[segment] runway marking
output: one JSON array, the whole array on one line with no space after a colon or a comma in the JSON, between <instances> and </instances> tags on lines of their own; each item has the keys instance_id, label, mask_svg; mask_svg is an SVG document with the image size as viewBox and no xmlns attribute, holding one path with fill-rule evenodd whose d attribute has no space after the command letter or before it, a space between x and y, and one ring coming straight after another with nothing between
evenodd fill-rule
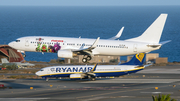
<instances>
[{"instance_id":1,"label":"runway marking","mask_svg":"<svg viewBox=\"0 0 180 101\"><path fill-rule=\"evenodd\" d=\"M39 100L50 99L48 98L0 98L0 100L1 100L5 101L3 100L7 101L8 100L15 101L18 100L16 101L22 100L20 101L27 100L34 100L32 101L36 100L34 101Z\"/></svg>"},{"instance_id":2,"label":"runway marking","mask_svg":"<svg viewBox=\"0 0 180 101\"><path fill-rule=\"evenodd\" d=\"M117 96L123 98L135 97L137 96Z\"/></svg>"},{"instance_id":3,"label":"runway marking","mask_svg":"<svg viewBox=\"0 0 180 101\"><path fill-rule=\"evenodd\" d=\"M134 89L132 90L120 91L108 93L105 93L93 95L94 96L98 96L110 94L118 93L123 92L132 91L143 90L141 89ZM75 97L78 98L82 98L91 97L89 96L84 96L80 97Z\"/></svg>"},{"instance_id":4,"label":"runway marking","mask_svg":"<svg viewBox=\"0 0 180 101\"><path fill-rule=\"evenodd\" d=\"M94 81L80 82L81 83L171 83L175 82L180 81L180 79L112 79L108 80L104 80L98 81Z\"/></svg>"},{"instance_id":5,"label":"runway marking","mask_svg":"<svg viewBox=\"0 0 180 101\"><path fill-rule=\"evenodd\" d=\"M112 92L110 93L105 93L93 95L94 96L100 96L105 95L118 93L123 92L134 91L145 90L149 89L153 89L155 87L148 87L150 88L140 89L135 89L123 91ZM87 98L91 96L80 96L82 97L75 97L77 98L81 98L79 99L83 98ZM162 87L168 87L170 85L166 85L164 86L159 86Z\"/></svg>"},{"instance_id":6,"label":"runway marking","mask_svg":"<svg viewBox=\"0 0 180 101\"><path fill-rule=\"evenodd\" d=\"M173 92L139 92L141 93L145 93L158 94L162 94L160 93L167 94L173 94Z\"/></svg>"},{"instance_id":7,"label":"runway marking","mask_svg":"<svg viewBox=\"0 0 180 101\"><path fill-rule=\"evenodd\" d=\"M34 95L30 95L33 96L40 96L45 95L49 95L49 93L48 93L44 94L40 94L36 95L38 94ZM65 93L74 92L76 91L65 91L67 92L62 92L61 94ZM57 92L53 93L50 93L51 94L57 94ZM58 92L58 94L59 94L59 93Z\"/></svg>"},{"instance_id":8,"label":"runway marking","mask_svg":"<svg viewBox=\"0 0 180 101\"><path fill-rule=\"evenodd\" d=\"M98 100L103 99L108 97L92 97L94 98L87 99L83 99L83 101L89 101L94 100Z\"/></svg>"}]
</instances>

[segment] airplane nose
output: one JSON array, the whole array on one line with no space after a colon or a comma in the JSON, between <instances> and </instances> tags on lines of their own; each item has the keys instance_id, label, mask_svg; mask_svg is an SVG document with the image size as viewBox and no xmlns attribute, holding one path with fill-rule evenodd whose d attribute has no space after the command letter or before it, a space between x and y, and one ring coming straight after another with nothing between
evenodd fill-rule
<instances>
[{"instance_id":1,"label":"airplane nose","mask_svg":"<svg viewBox=\"0 0 180 101\"><path fill-rule=\"evenodd\" d=\"M38 75L40 73L36 72L35 74Z\"/></svg>"},{"instance_id":2,"label":"airplane nose","mask_svg":"<svg viewBox=\"0 0 180 101\"><path fill-rule=\"evenodd\" d=\"M14 45L14 42L10 42L8 45L11 47L15 46Z\"/></svg>"}]
</instances>

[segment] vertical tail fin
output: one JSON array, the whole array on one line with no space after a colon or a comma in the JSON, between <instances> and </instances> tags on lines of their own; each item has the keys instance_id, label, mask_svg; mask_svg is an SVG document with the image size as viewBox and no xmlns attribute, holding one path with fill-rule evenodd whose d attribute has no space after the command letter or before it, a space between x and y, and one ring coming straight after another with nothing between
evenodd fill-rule
<instances>
[{"instance_id":1,"label":"vertical tail fin","mask_svg":"<svg viewBox=\"0 0 180 101\"><path fill-rule=\"evenodd\" d=\"M168 14L161 14L148 28L147 30L146 28L146 30L141 36L130 39L125 40L128 41L136 41L140 42L155 43L155 44L159 43L159 41L161 37L162 32L165 24L166 20Z\"/></svg>"},{"instance_id":2,"label":"vertical tail fin","mask_svg":"<svg viewBox=\"0 0 180 101\"><path fill-rule=\"evenodd\" d=\"M133 56L133 57L129 62L121 64L119 65L143 65L146 55L145 53L140 53Z\"/></svg>"}]
</instances>

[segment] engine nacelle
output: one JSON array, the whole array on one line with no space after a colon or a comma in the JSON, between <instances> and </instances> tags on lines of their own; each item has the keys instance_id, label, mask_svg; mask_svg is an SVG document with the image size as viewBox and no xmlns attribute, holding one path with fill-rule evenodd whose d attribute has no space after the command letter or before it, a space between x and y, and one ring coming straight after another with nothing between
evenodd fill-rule
<instances>
[{"instance_id":1,"label":"engine nacelle","mask_svg":"<svg viewBox=\"0 0 180 101\"><path fill-rule=\"evenodd\" d=\"M73 79L82 78L82 74L70 74L70 79Z\"/></svg>"},{"instance_id":2,"label":"engine nacelle","mask_svg":"<svg viewBox=\"0 0 180 101\"><path fill-rule=\"evenodd\" d=\"M73 52L72 51L64 50L59 50L57 54L59 56L57 57L66 58L73 58Z\"/></svg>"},{"instance_id":3,"label":"engine nacelle","mask_svg":"<svg viewBox=\"0 0 180 101\"><path fill-rule=\"evenodd\" d=\"M80 79L85 78L86 75L84 74L70 74L70 79Z\"/></svg>"}]
</instances>

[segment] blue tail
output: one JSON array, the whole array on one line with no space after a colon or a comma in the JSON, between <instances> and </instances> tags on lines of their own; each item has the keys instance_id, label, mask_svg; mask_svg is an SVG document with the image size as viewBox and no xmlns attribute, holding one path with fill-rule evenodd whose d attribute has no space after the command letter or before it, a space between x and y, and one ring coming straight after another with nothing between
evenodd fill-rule
<instances>
[{"instance_id":1,"label":"blue tail","mask_svg":"<svg viewBox=\"0 0 180 101\"><path fill-rule=\"evenodd\" d=\"M143 65L146 55L145 53L140 53L133 56L133 57L129 62L121 64L119 65Z\"/></svg>"}]
</instances>

